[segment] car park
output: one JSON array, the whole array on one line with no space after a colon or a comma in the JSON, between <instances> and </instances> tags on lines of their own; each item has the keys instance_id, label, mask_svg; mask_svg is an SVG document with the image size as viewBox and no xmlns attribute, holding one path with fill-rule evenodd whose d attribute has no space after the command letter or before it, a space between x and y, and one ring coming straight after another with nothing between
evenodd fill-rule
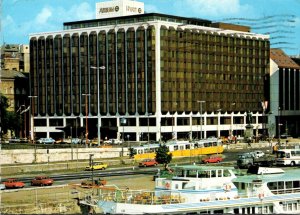
<instances>
[{"instance_id":1,"label":"car park","mask_svg":"<svg viewBox=\"0 0 300 215\"><path fill-rule=\"evenodd\" d=\"M154 159L145 159L140 162L139 163L139 167L144 167L157 166L158 164L158 162Z\"/></svg>"},{"instance_id":2,"label":"car park","mask_svg":"<svg viewBox=\"0 0 300 215\"><path fill-rule=\"evenodd\" d=\"M31 185L34 186L51 186L54 182L55 181L47 176L38 176L36 177L35 178L31 180Z\"/></svg>"},{"instance_id":3,"label":"car park","mask_svg":"<svg viewBox=\"0 0 300 215\"><path fill-rule=\"evenodd\" d=\"M18 179L12 178L10 178L3 182L3 185L4 183L6 189L21 188L22 188L26 185L21 181L16 180Z\"/></svg>"},{"instance_id":4,"label":"car park","mask_svg":"<svg viewBox=\"0 0 300 215\"><path fill-rule=\"evenodd\" d=\"M86 166L85 170L105 170L108 166L108 164L101 162L96 162L91 165L87 166Z\"/></svg>"},{"instance_id":5,"label":"car park","mask_svg":"<svg viewBox=\"0 0 300 215\"><path fill-rule=\"evenodd\" d=\"M213 155L206 157L202 158L202 163L218 163L223 161L223 158L220 156L214 155Z\"/></svg>"}]
</instances>

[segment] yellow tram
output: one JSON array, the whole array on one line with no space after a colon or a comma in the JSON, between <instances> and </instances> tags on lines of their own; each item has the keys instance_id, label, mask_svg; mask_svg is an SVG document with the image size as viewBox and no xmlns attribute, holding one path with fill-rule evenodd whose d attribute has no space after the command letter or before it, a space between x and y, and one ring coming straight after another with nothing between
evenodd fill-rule
<instances>
[{"instance_id":1,"label":"yellow tram","mask_svg":"<svg viewBox=\"0 0 300 215\"><path fill-rule=\"evenodd\" d=\"M208 138L208 139L193 141L189 142L191 141L181 140L182 141L176 140L172 140L165 143L162 144L165 144L168 148L170 153L172 153L173 157L190 157L194 156L203 155L223 153L224 149L222 143L222 141L216 138ZM159 147L159 143L154 143L156 144L149 144L141 146L132 147L135 155L134 154L134 159L137 160L149 158L153 159L154 157L155 159L156 152Z\"/></svg>"}]
</instances>

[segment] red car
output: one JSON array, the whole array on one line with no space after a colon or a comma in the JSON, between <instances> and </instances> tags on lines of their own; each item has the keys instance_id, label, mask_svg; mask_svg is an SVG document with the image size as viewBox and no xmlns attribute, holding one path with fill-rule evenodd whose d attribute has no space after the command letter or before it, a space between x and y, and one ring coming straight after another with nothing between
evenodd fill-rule
<instances>
[{"instance_id":1,"label":"red car","mask_svg":"<svg viewBox=\"0 0 300 215\"><path fill-rule=\"evenodd\" d=\"M53 183L55 181L47 176L38 176L36 177L31 181L31 185L34 186L51 186Z\"/></svg>"},{"instance_id":2,"label":"red car","mask_svg":"<svg viewBox=\"0 0 300 215\"><path fill-rule=\"evenodd\" d=\"M6 179L8 180L2 183L5 185L6 189L18 188L22 188L26 185L22 182L20 181L18 181L15 179L13 178L9 178L11 179Z\"/></svg>"},{"instance_id":3,"label":"red car","mask_svg":"<svg viewBox=\"0 0 300 215\"><path fill-rule=\"evenodd\" d=\"M219 156L210 156L202 159L202 163L218 163L223 161L223 158Z\"/></svg>"},{"instance_id":4,"label":"red car","mask_svg":"<svg viewBox=\"0 0 300 215\"><path fill-rule=\"evenodd\" d=\"M140 162L139 163L139 167L147 167L154 166L158 165L158 162L154 159L145 159Z\"/></svg>"}]
</instances>

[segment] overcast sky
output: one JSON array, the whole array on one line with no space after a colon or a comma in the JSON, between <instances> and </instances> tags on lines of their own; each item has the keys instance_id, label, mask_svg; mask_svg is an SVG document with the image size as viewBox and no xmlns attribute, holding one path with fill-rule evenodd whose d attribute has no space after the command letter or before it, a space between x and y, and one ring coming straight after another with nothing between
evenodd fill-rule
<instances>
[{"instance_id":1,"label":"overcast sky","mask_svg":"<svg viewBox=\"0 0 300 215\"><path fill-rule=\"evenodd\" d=\"M139 0L145 3L145 11L161 13L186 17L191 17L219 21L233 22L241 24L247 24L253 27L252 32L259 33L270 33L272 47L282 47L286 53L292 55L300 55L300 0ZM103 0L0 0L0 5L2 3L2 13L0 19L2 23L0 44L6 43L29 44L29 34L36 33L62 30L64 22L84 20L95 18L95 6L96 2L103 2Z\"/></svg>"}]
</instances>

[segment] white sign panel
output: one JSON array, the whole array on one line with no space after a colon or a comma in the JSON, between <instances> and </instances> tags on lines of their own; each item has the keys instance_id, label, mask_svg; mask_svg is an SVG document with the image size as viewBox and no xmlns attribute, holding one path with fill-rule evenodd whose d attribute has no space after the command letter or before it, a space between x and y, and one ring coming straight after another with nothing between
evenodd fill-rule
<instances>
[{"instance_id":1,"label":"white sign panel","mask_svg":"<svg viewBox=\"0 0 300 215\"><path fill-rule=\"evenodd\" d=\"M140 14L144 14L144 3L130 0L114 0L112 1L102 2L96 3L96 19L108 18L124 16L135 15Z\"/></svg>"}]
</instances>

